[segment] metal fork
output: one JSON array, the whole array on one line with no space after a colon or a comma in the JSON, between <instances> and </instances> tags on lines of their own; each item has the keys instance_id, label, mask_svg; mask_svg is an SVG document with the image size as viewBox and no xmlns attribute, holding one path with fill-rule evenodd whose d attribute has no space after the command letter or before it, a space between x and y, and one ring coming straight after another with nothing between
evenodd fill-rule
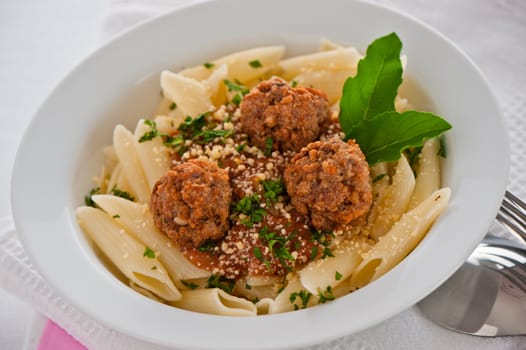
<instances>
[{"instance_id":1,"label":"metal fork","mask_svg":"<svg viewBox=\"0 0 526 350\"><path fill-rule=\"evenodd\" d=\"M506 190L505 196L502 203L498 213L496 217L497 221L504 225L512 232L518 235L526 242L526 203L510 192Z\"/></svg>"},{"instance_id":2,"label":"metal fork","mask_svg":"<svg viewBox=\"0 0 526 350\"><path fill-rule=\"evenodd\" d=\"M426 298L419 303L419 308L425 316L434 322L446 328L463 333L482 336L526 335L526 249L524 245L504 238L500 238L489 233L455 274ZM507 190L504 199L497 215L497 220L509 229L509 232L521 238L526 244L526 204Z\"/></svg>"}]
</instances>

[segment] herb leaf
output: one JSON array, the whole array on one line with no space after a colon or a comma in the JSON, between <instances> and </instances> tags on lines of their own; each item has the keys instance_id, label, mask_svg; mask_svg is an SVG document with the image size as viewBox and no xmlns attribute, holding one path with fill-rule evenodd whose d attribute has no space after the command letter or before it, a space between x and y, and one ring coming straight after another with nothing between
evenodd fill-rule
<instances>
[{"instance_id":1,"label":"herb leaf","mask_svg":"<svg viewBox=\"0 0 526 350\"><path fill-rule=\"evenodd\" d=\"M136 200L135 199L131 194L116 187L116 184L111 190L111 194L112 194L115 196L119 197L132 201Z\"/></svg>"},{"instance_id":2,"label":"herb leaf","mask_svg":"<svg viewBox=\"0 0 526 350\"><path fill-rule=\"evenodd\" d=\"M264 196L268 202L272 203L276 203L278 199L278 196L284 193L284 186L282 181L280 180L262 180L261 183L265 192L264 191Z\"/></svg>"},{"instance_id":3,"label":"herb leaf","mask_svg":"<svg viewBox=\"0 0 526 350\"><path fill-rule=\"evenodd\" d=\"M84 197L84 201L87 206L96 207L96 203L93 201L92 196L92 195L96 194L100 191L100 187L95 187L90 190L89 194Z\"/></svg>"},{"instance_id":4,"label":"herb leaf","mask_svg":"<svg viewBox=\"0 0 526 350\"><path fill-rule=\"evenodd\" d=\"M154 251L150 248L146 246L144 251L143 256L148 258L151 259L155 259L156 257L156 255Z\"/></svg>"},{"instance_id":5,"label":"herb leaf","mask_svg":"<svg viewBox=\"0 0 526 350\"><path fill-rule=\"evenodd\" d=\"M354 139L359 145L370 165L385 161L394 161L400 158L401 152L411 147L420 147L427 139L435 137L450 129L451 125L443 119L430 113L411 111L403 113L397 113L394 109L394 102L398 88L402 81L402 67L400 59L402 44L395 32L374 41L367 49L366 57L359 61L357 76L348 78L344 85L340 106L339 120L346 139Z\"/></svg>"},{"instance_id":6,"label":"herb leaf","mask_svg":"<svg viewBox=\"0 0 526 350\"><path fill-rule=\"evenodd\" d=\"M221 289L227 293L231 294L234 287L235 281L226 278L226 277L218 275L219 274L212 274L206 282L205 287L206 288L217 288Z\"/></svg>"},{"instance_id":7,"label":"herb leaf","mask_svg":"<svg viewBox=\"0 0 526 350\"><path fill-rule=\"evenodd\" d=\"M180 282L187 288L191 290L198 288L198 285L190 281L184 280L185 279L180 279Z\"/></svg>"},{"instance_id":8,"label":"herb leaf","mask_svg":"<svg viewBox=\"0 0 526 350\"><path fill-rule=\"evenodd\" d=\"M400 158L401 152L410 147L418 147L422 145L425 140L437 136L451 128L451 125L443 119L431 113L408 111L401 114L394 111L388 111L380 114L368 120L364 120L363 122L352 129L352 138L354 138L366 156L368 163L371 165L384 161L394 161Z\"/></svg>"},{"instance_id":9,"label":"herb leaf","mask_svg":"<svg viewBox=\"0 0 526 350\"><path fill-rule=\"evenodd\" d=\"M252 68L258 68L262 67L262 63L259 60L255 59L257 60L250 61L249 64Z\"/></svg>"},{"instance_id":10,"label":"herb leaf","mask_svg":"<svg viewBox=\"0 0 526 350\"><path fill-rule=\"evenodd\" d=\"M246 225L249 227L253 227L253 224L261 222L266 212L260 205L260 199L259 195L255 194L251 196L244 197L233 205L233 215L240 213L245 215L249 217L240 221L241 223Z\"/></svg>"},{"instance_id":11,"label":"herb leaf","mask_svg":"<svg viewBox=\"0 0 526 350\"><path fill-rule=\"evenodd\" d=\"M345 83L343 89L343 96L340 103L340 114L339 119L343 130L349 130L362 122L382 112L394 110L394 100L397 94L398 88L402 81L402 67L400 59L400 55L402 44L399 38L394 32L388 35L380 38L369 45L365 56L358 64L358 70L356 76L348 78Z\"/></svg>"}]
</instances>

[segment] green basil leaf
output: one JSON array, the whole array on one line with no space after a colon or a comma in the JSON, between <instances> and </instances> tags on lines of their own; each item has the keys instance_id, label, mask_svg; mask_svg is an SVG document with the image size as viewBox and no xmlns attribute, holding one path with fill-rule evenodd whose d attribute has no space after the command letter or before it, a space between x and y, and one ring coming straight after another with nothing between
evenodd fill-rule
<instances>
[{"instance_id":1,"label":"green basil leaf","mask_svg":"<svg viewBox=\"0 0 526 350\"><path fill-rule=\"evenodd\" d=\"M382 112L394 110L394 102L398 88L402 81L402 67L400 59L402 44L395 32L374 41L369 46L365 56L358 64L358 69L355 77L349 77L344 84L340 107L339 122L348 139L348 131L363 121L371 118Z\"/></svg>"},{"instance_id":2,"label":"green basil leaf","mask_svg":"<svg viewBox=\"0 0 526 350\"><path fill-rule=\"evenodd\" d=\"M431 113L427 113L414 111L408 111L401 114L394 111L389 111L376 115L375 117L365 120L350 130L349 137L355 139L366 156L366 159L370 165L385 161L394 161L400 158L401 152L410 147L419 147L428 139L438 136L452 127L447 121Z\"/></svg>"}]
</instances>

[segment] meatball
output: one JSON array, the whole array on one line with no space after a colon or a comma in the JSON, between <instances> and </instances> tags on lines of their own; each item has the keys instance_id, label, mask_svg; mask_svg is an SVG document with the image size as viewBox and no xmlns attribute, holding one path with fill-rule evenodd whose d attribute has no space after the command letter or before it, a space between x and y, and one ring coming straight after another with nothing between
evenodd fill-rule
<instances>
[{"instance_id":1,"label":"meatball","mask_svg":"<svg viewBox=\"0 0 526 350\"><path fill-rule=\"evenodd\" d=\"M191 160L176 166L165 174L154 186L151 199L151 209L155 224L159 229L180 246L192 246L197 247L208 240L214 240L222 238L229 228L229 209L231 202L232 192L227 171L218 167L215 163L201 160Z\"/></svg>"},{"instance_id":2,"label":"meatball","mask_svg":"<svg viewBox=\"0 0 526 350\"><path fill-rule=\"evenodd\" d=\"M250 93L245 96L240 106L241 116L241 130L248 135L252 144L266 150L268 139L272 139L274 150L286 151L291 150L296 152L309 143L315 140L327 129L330 117L330 112L326 95L321 91L311 88L292 88L282 79L276 77L258 84Z\"/></svg>"},{"instance_id":3,"label":"meatball","mask_svg":"<svg viewBox=\"0 0 526 350\"><path fill-rule=\"evenodd\" d=\"M284 173L284 181L293 206L303 215L309 215L313 226L319 230L331 230L361 217L367 213L372 203L371 183L368 165L361 150L354 140L350 140L346 143L337 137L324 141L319 141L311 143L292 158Z\"/></svg>"}]
</instances>

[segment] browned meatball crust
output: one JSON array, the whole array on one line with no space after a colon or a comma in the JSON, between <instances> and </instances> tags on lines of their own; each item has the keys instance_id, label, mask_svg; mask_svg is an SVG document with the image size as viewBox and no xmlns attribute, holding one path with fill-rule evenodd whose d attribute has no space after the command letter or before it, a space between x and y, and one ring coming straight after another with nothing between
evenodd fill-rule
<instances>
[{"instance_id":1,"label":"browned meatball crust","mask_svg":"<svg viewBox=\"0 0 526 350\"><path fill-rule=\"evenodd\" d=\"M159 229L180 246L187 245L197 247L209 239L214 240L222 238L229 228L229 210L232 196L232 192L227 171L218 167L215 163L201 160L191 160L176 166L165 174L154 186L151 199L151 208L155 224Z\"/></svg>"},{"instance_id":2,"label":"browned meatball crust","mask_svg":"<svg viewBox=\"0 0 526 350\"><path fill-rule=\"evenodd\" d=\"M274 150L287 151L287 150L298 151L309 143L317 139L328 127L330 112L326 95L321 91L311 88L293 88L280 78L275 77L257 85L250 93L245 96L240 106L242 131L249 136L251 143L262 149L266 149L268 139L272 138Z\"/></svg>"},{"instance_id":3,"label":"browned meatball crust","mask_svg":"<svg viewBox=\"0 0 526 350\"><path fill-rule=\"evenodd\" d=\"M285 184L293 205L302 215L309 215L313 226L319 230L331 230L361 217L367 213L372 203L371 184L369 168L364 155L358 145L352 139L346 143L337 138L333 138L326 141L319 141L311 143L294 156L285 170L284 177Z\"/></svg>"}]
</instances>

